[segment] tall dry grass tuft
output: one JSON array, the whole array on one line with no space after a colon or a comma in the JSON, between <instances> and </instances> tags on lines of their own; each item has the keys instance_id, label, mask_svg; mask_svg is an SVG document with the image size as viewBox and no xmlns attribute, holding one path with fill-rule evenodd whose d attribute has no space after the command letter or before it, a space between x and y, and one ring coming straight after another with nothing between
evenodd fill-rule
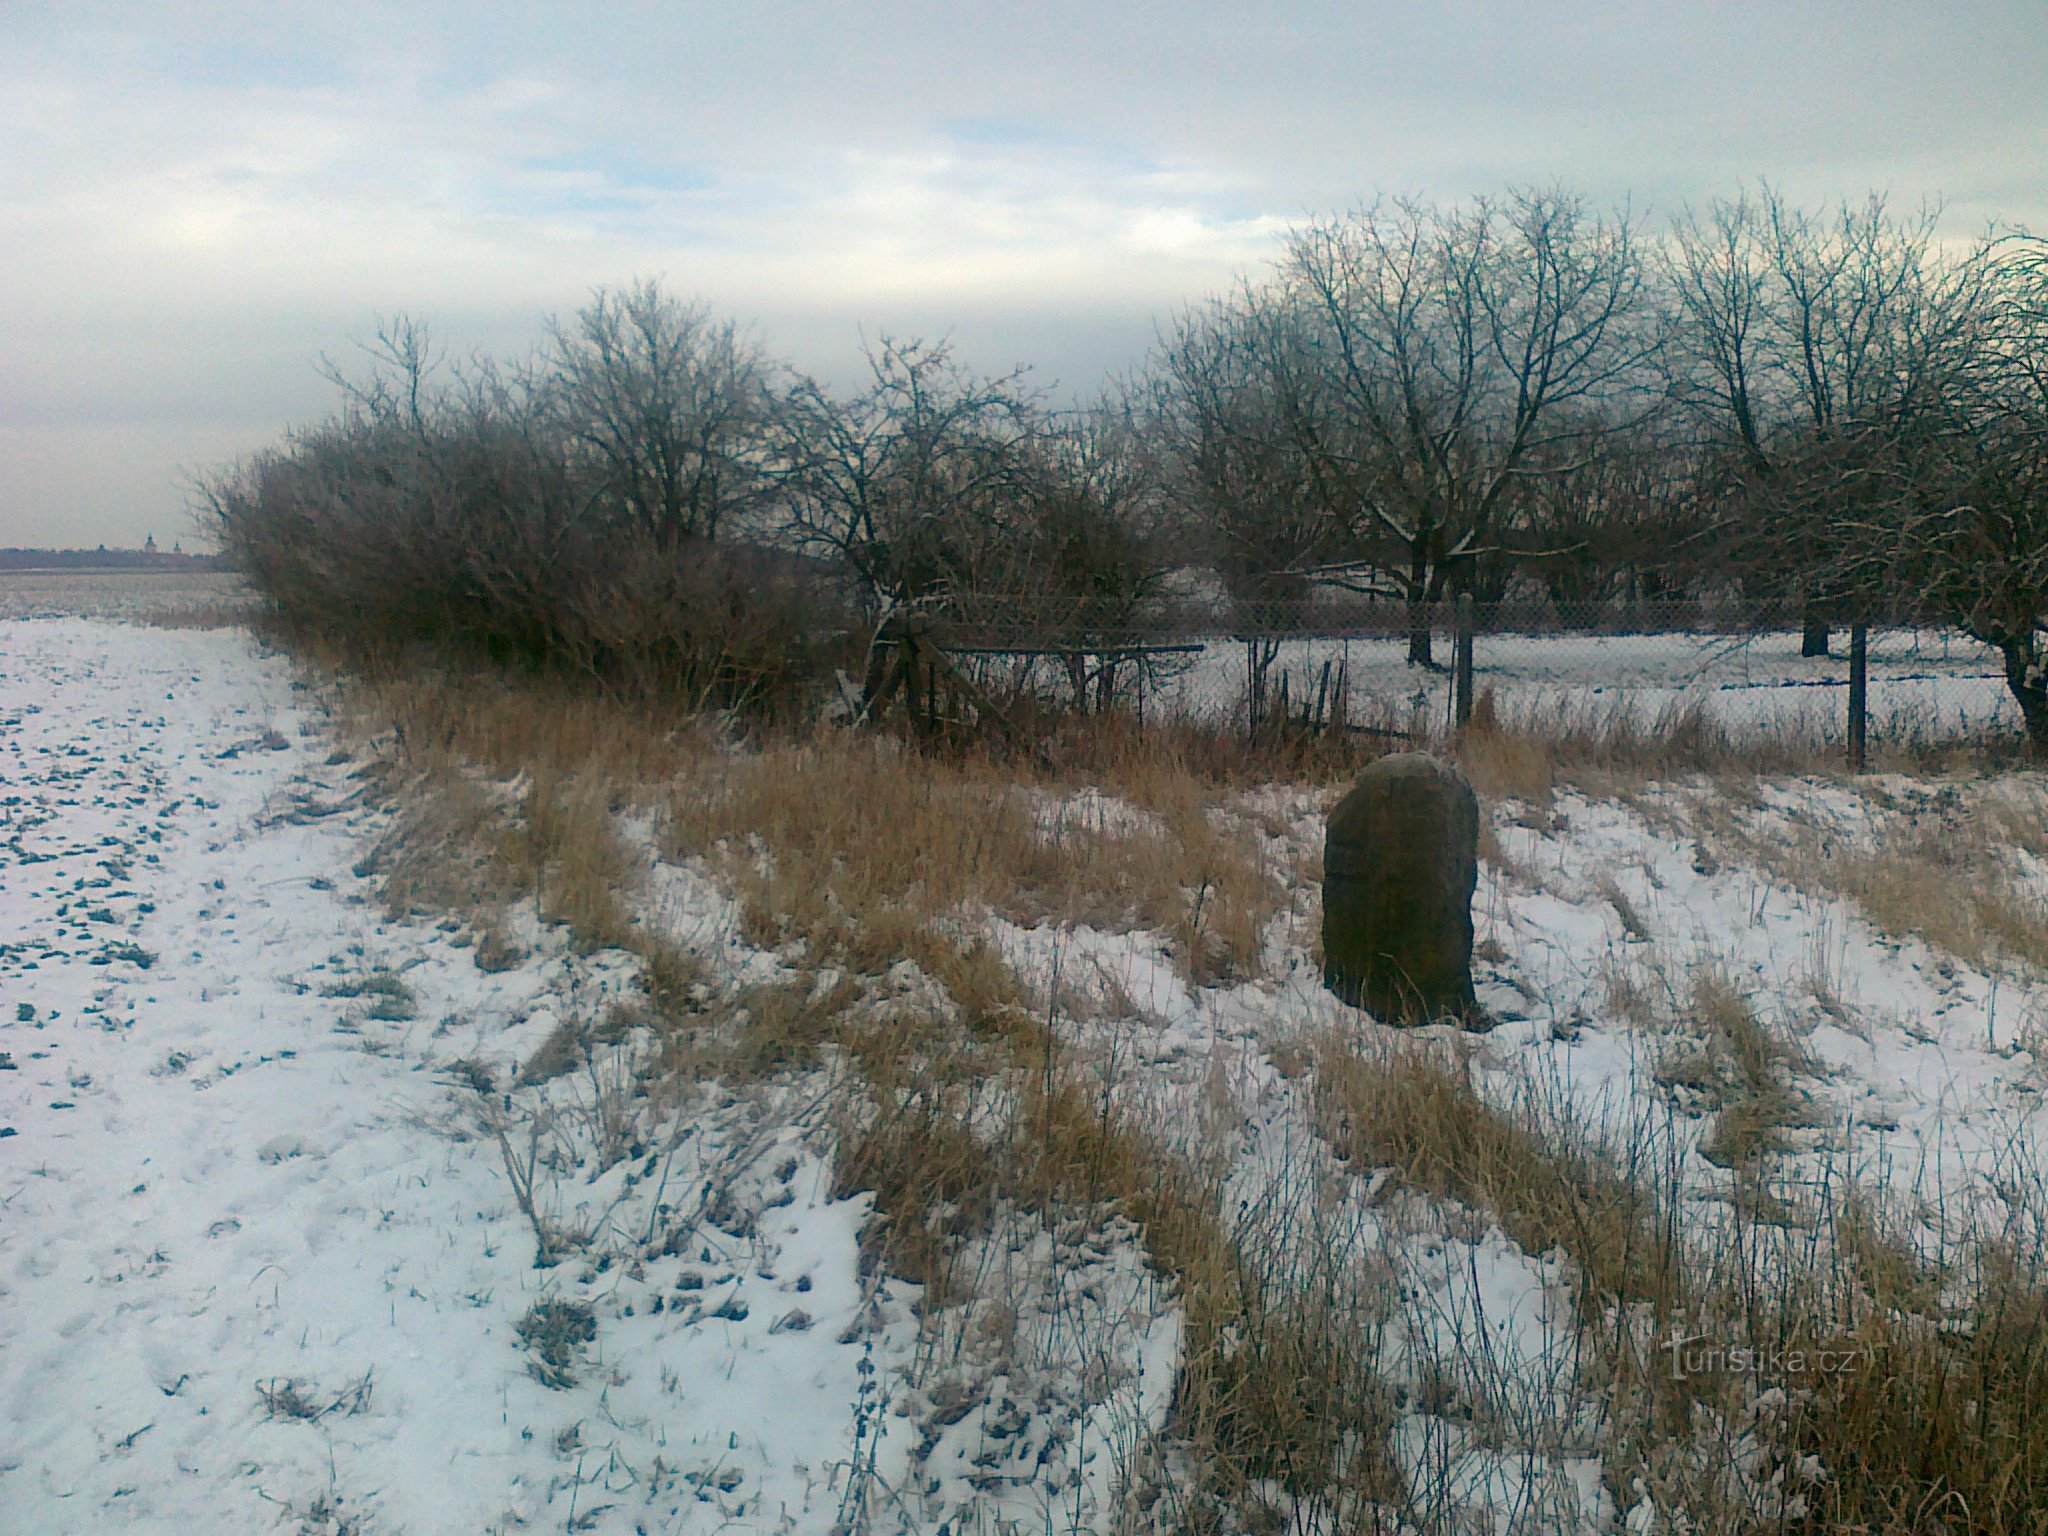
<instances>
[{"instance_id":1,"label":"tall dry grass tuft","mask_svg":"<svg viewBox=\"0 0 2048 1536\"><path fill-rule=\"evenodd\" d=\"M1391 751L1428 744L1425 735L1408 733L1406 719L1367 731L1319 730L1276 724L1249 735L1242 725L1176 717L1142 720L1124 710L1084 716L1063 716L1046 722L1032 768L1059 781L1089 783L1145 808L1161 808L1189 782L1212 792L1271 784L1338 784L1354 778L1369 763Z\"/></svg>"},{"instance_id":2,"label":"tall dry grass tuft","mask_svg":"<svg viewBox=\"0 0 2048 1536\"><path fill-rule=\"evenodd\" d=\"M1705 1058L1694 1074L1707 1088L1709 1106L1717 1112L1714 1128L1701 1145L1702 1156L1754 1182L1764 1156L1786 1149L1786 1131L1811 1119L1806 1103L1790 1086L1788 1074L1809 1065L1790 1041L1758 1020L1747 996L1718 969L1702 965L1692 979L1687 1019L1703 1043Z\"/></svg>"},{"instance_id":3,"label":"tall dry grass tuft","mask_svg":"<svg viewBox=\"0 0 2048 1536\"><path fill-rule=\"evenodd\" d=\"M563 780L543 771L534 775L521 802L515 831L508 835L506 852L528 875L542 922L566 925L575 946L584 953L608 948L635 949L638 935L627 903L641 882L642 864L624 845L614 823L609 787L600 779L585 777Z\"/></svg>"},{"instance_id":4,"label":"tall dry grass tuft","mask_svg":"<svg viewBox=\"0 0 2048 1536\"><path fill-rule=\"evenodd\" d=\"M1608 702L1569 700L1512 720L1503 719L1487 696L1481 696L1470 723L1452 736L1451 747L1482 794L1547 807L1557 785L1566 779L1595 792L1611 792L1652 777L1712 774L1734 770L1774 772L1825 771L1840 755L1802 735L1761 729L1733 736L1701 700L1681 701L1647 713L1623 696Z\"/></svg>"},{"instance_id":5,"label":"tall dry grass tuft","mask_svg":"<svg viewBox=\"0 0 2048 1536\"><path fill-rule=\"evenodd\" d=\"M535 774L558 779L601 776L616 794L647 793L679 772L703 749L710 727L681 711L667 719L645 701L630 699L580 681L400 656L381 668L352 672L342 698L345 730L363 745L379 744L400 764L411 765L437 752L499 781Z\"/></svg>"},{"instance_id":6,"label":"tall dry grass tuft","mask_svg":"<svg viewBox=\"0 0 2048 1536\"><path fill-rule=\"evenodd\" d=\"M1562 1248L1578 1272L1578 1314L1602 1388L1604 1478L1630 1529L1842 1533L2005 1532L2048 1528L2048 1417L2038 1410L2048 1382L2048 1199L2038 1176L2008 1178L2003 1202L1951 1216L1956 1229L1931 1257L1919 1215L1831 1165L1801 1199L1772 1202L1798 1216L1761 1215L1740 1201L1710 1222L1681 1223L1682 1180L1671 1140L1645 1121L1616 1145L1599 1143L1558 1115L1552 1097L1524 1087L1502 1103L1480 1096L1463 1065L1424 1042L1408 1042L1371 1053L1329 1046L1319 1064L1318 1108L1335 1146L1362 1165L1392 1168L1412 1187L1474 1207L1496 1220L1530 1253ZM1785 1060L1767 1039L1739 1043L1750 1016L1741 995L1708 981L1691 998L1733 1052L1751 1053L1730 1075L1776 1073Z\"/></svg>"},{"instance_id":7,"label":"tall dry grass tuft","mask_svg":"<svg viewBox=\"0 0 2048 1536\"><path fill-rule=\"evenodd\" d=\"M1735 1224L1692 1259L1700 1275L1693 1311L1642 1367L1619 1378L1610 1413L1609 1484L1632 1490L1669 1524L1701 1529L1907 1533L2041 1530L2048 1518L2048 1427L2038 1403L2048 1380L2048 1302L2038 1238L1995 1226L1971 1234L1940 1261L1923 1256L1905 1217L1850 1183L1833 1185L1797 1228Z\"/></svg>"},{"instance_id":8,"label":"tall dry grass tuft","mask_svg":"<svg viewBox=\"0 0 2048 1536\"><path fill-rule=\"evenodd\" d=\"M1947 785L1931 795L1915 792L1901 800L1877 784L1864 787L1870 813L1868 827L1849 831L1815 818L1758 817L1716 795L1694 803L1690 812L1700 836L1802 890L1847 900L1875 927L1898 938L1916 937L1975 967L2016 962L2036 972L2048 972L2048 904L2036 876L2041 850L2048 847L2048 801L2025 784Z\"/></svg>"},{"instance_id":9,"label":"tall dry grass tuft","mask_svg":"<svg viewBox=\"0 0 2048 1536\"><path fill-rule=\"evenodd\" d=\"M1705 778L1739 785L1763 776L1844 776L1848 770L1845 747L1801 722L1747 723L1735 731L1718 719L1704 699L1683 699L1646 711L1622 694L1607 700L1567 699L1505 717L1485 691L1475 703L1473 719L1445 742L1483 796L1520 802L1546 812L1559 785L1567 782L1588 793L1627 799L1648 780ZM1885 736L1872 742L1870 767L1876 771L1938 775L2015 763L2019 749L2003 738L1945 733L1930 720L1898 719Z\"/></svg>"},{"instance_id":10,"label":"tall dry grass tuft","mask_svg":"<svg viewBox=\"0 0 2048 1536\"><path fill-rule=\"evenodd\" d=\"M1315 1091L1319 1122L1331 1146L1357 1167L1391 1169L1410 1187L1489 1214L1528 1253L1564 1250L1584 1277L1579 1300L1596 1314L1609 1298L1654 1304L1660 1314L1677 1307L1683 1295L1678 1216L1670 1200L1661 1196L1649 1158L1665 1154L1645 1144L1631 1148L1634 1160L1626 1170L1571 1115L1561 1096L1539 1103L1531 1094L1510 1109L1491 1104L1477 1092L1468 1065L1452 1052L1427 1042L1401 1042L1364 1049L1328 1042L1317 1060Z\"/></svg>"},{"instance_id":11,"label":"tall dry grass tuft","mask_svg":"<svg viewBox=\"0 0 2048 1536\"><path fill-rule=\"evenodd\" d=\"M1255 836L1218 826L1211 795L1194 782L1152 771L1150 810L1109 821L1063 811L1056 787L1024 784L994 762L920 758L887 739L823 730L807 738L766 741L751 749L710 753L679 777L670 795L665 837L671 857L708 857L744 897L755 937L773 944L805 943L812 958L872 969L918 949L932 955L935 939L983 909L1028 926L1055 920L1167 933L1191 979L1208 982L1257 974L1266 920L1284 903L1284 890Z\"/></svg>"}]
</instances>

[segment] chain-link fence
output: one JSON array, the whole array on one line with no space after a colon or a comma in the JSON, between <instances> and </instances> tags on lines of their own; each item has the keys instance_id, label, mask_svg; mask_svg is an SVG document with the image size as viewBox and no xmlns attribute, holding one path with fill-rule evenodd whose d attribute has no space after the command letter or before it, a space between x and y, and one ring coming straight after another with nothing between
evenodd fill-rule
<instances>
[{"instance_id":1,"label":"chain-link fence","mask_svg":"<svg viewBox=\"0 0 2048 1536\"><path fill-rule=\"evenodd\" d=\"M1904 611L1864 616L1861 623L1822 608L1734 601L1474 602L1422 604L1363 599L1324 599L1255 605L1190 601L1119 614L1098 603L1047 598L963 599L930 611L932 642L996 696L1031 694L1066 709L1124 708L1149 719L1187 718L1254 729L1282 718L1309 726L1430 738L1471 716L1543 732L1712 726L1732 742L1761 737L1853 750L1860 718L1871 740L1916 745L2021 730L1996 651Z\"/></svg>"}]
</instances>

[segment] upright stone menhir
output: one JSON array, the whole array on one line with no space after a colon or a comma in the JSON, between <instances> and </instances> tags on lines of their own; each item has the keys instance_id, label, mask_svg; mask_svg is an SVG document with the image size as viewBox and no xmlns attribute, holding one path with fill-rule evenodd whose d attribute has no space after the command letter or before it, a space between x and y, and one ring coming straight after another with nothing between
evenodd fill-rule
<instances>
[{"instance_id":1,"label":"upright stone menhir","mask_svg":"<svg viewBox=\"0 0 2048 1536\"><path fill-rule=\"evenodd\" d=\"M1475 793L1458 769L1426 753L1403 753L1372 763L1332 813L1326 825L1323 932L1326 986L1346 1003L1367 1009L1385 1022L1428 1022L1450 1015L1469 1022L1478 1017L1470 970L1473 935L1471 904L1477 877L1478 809Z\"/></svg>"}]
</instances>

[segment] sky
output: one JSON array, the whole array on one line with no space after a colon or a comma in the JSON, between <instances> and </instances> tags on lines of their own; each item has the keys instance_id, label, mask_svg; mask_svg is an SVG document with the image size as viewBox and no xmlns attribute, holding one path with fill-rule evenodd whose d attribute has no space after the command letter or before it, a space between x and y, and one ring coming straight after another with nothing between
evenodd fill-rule
<instances>
[{"instance_id":1,"label":"sky","mask_svg":"<svg viewBox=\"0 0 2048 1536\"><path fill-rule=\"evenodd\" d=\"M1944 232L1966 238L1994 220L2048 230L2048 5L2039 0L1819 0L1252 4L810 0L522 5L509 0L238 4L0 0L0 545L193 544L193 480L334 408L320 370L397 313L424 318L453 349L521 354L598 287L648 276L754 327L772 352L831 382L858 376L863 335L950 336L965 361L993 371L1023 362L1054 392L1082 398L1141 362L1162 318L1267 261L1288 225L1388 192L1456 200L1514 184L1561 182L1651 220L1764 177L1802 202L1887 190L1899 202L1944 198Z\"/></svg>"}]
</instances>

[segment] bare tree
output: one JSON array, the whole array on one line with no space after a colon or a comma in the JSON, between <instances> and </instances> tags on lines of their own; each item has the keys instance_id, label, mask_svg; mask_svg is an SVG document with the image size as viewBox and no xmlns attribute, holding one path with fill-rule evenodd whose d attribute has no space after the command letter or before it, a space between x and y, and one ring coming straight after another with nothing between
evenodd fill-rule
<instances>
[{"instance_id":1,"label":"bare tree","mask_svg":"<svg viewBox=\"0 0 2048 1536\"><path fill-rule=\"evenodd\" d=\"M1311 354L1322 362L1322 388L1293 392L1290 424L1330 521L1348 531L1358 561L1381 573L1411 606L1409 661L1432 662L1426 606L1458 588L1471 563L1490 550L1505 499L1519 479L1557 472L1630 399L1640 397L1653 340L1640 307L1645 274L1628 214L1599 215L1569 192L1521 190L1454 209L1408 199L1378 203L1295 232L1281 261L1280 286L1309 328Z\"/></svg>"},{"instance_id":2,"label":"bare tree","mask_svg":"<svg viewBox=\"0 0 2048 1536\"><path fill-rule=\"evenodd\" d=\"M1299 421L1307 409L1293 394L1308 378L1301 327L1270 289L1244 284L1234 295L1183 311L1157 350L1148 379L1149 427L1163 446L1171 490L1185 518L1188 548L1213 566L1232 602L1236 627L1246 649L1248 686L1254 718L1262 712L1267 675L1277 655L1278 637L1291 626L1315 572L1334 554L1333 528L1312 485L1313 467L1300 445Z\"/></svg>"},{"instance_id":3,"label":"bare tree","mask_svg":"<svg viewBox=\"0 0 2048 1536\"><path fill-rule=\"evenodd\" d=\"M600 471L608 515L664 546L719 538L733 521L761 505L767 489L765 447L770 418L768 367L761 349L732 322L715 320L705 307L670 296L655 279L642 279L622 289L599 289L570 322L550 321L547 361L553 371L560 422Z\"/></svg>"},{"instance_id":4,"label":"bare tree","mask_svg":"<svg viewBox=\"0 0 2048 1536\"><path fill-rule=\"evenodd\" d=\"M1033 629L1065 662L1075 708L1105 710L1117 699L1119 681L1147 663L1133 651L1162 597L1166 583L1168 510L1158 458L1143 438L1128 403L1106 402L1057 418L1030 440L1023 476L1023 563L1031 595L1020 608L1036 612Z\"/></svg>"},{"instance_id":5,"label":"bare tree","mask_svg":"<svg viewBox=\"0 0 2048 1536\"><path fill-rule=\"evenodd\" d=\"M788 534L800 545L838 560L855 576L869 605L879 607L952 593L1013 591L1019 547L1014 532L1027 446L1042 426L1036 397L1024 386L1022 370L994 378L975 377L956 363L947 344L884 338L868 354L870 382L862 392L840 399L809 378L798 379L784 406L780 481Z\"/></svg>"},{"instance_id":6,"label":"bare tree","mask_svg":"<svg viewBox=\"0 0 2048 1536\"><path fill-rule=\"evenodd\" d=\"M1948 264L1928 328L1942 343L1927 349L1922 394L1934 398L1898 420L1866 424L1857 468L1868 485L1840 536L1842 584L1860 592L1900 592L1995 650L2033 746L2048 746L2048 518L2048 242L2025 236L1987 241L1968 257Z\"/></svg>"},{"instance_id":7,"label":"bare tree","mask_svg":"<svg viewBox=\"0 0 2048 1536\"><path fill-rule=\"evenodd\" d=\"M1539 585L1560 608L1581 608L1616 599L1636 601L1664 596L1697 532L1691 523L1693 480L1686 445L1642 422L1631 429L1589 432L1585 442L1573 442L1555 469L1517 478L1504 499L1499 537L1515 570Z\"/></svg>"},{"instance_id":8,"label":"bare tree","mask_svg":"<svg viewBox=\"0 0 2048 1536\"><path fill-rule=\"evenodd\" d=\"M1872 479L1851 465L1879 423L1898 424L1902 413L1930 402L1953 310L1941 301L1942 270L1933 245L1936 209L1895 216L1880 195L1815 214L1798 210L1769 187L1680 216L1666 245L1662 273L1675 313L1667 355L1675 396L1695 409L1721 464L1720 498L1741 514L1732 544L1753 576L1769 581L1791 580L1804 598L1804 653L1826 654L1832 592L1825 576L1837 553L1836 532L1859 515L1854 499Z\"/></svg>"}]
</instances>

